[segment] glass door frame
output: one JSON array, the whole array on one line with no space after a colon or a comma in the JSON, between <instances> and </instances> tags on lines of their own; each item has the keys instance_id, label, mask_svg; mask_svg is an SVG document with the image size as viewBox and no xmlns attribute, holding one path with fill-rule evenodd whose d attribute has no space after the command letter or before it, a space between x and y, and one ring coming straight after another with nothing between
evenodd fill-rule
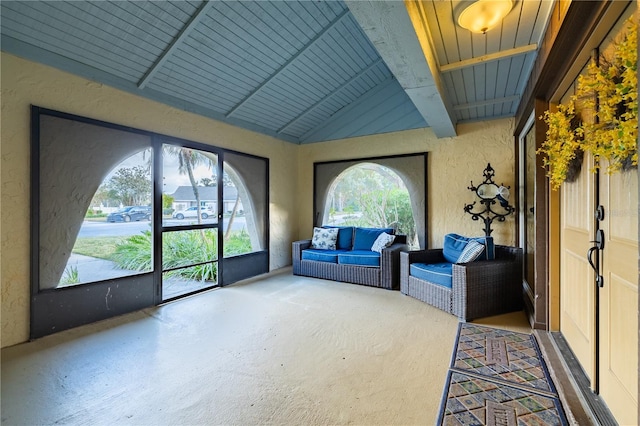
<instances>
[{"instance_id":1,"label":"glass door frame","mask_svg":"<svg viewBox=\"0 0 640 426\"><path fill-rule=\"evenodd\" d=\"M518 178L520 183L519 188L518 200L519 204L518 213L518 223L519 221L518 232L519 246L523 249L523 253L526 258L527 241L527 216L526 212L527 202L526 198L528 189L527 185L526 142L526 138L530 131L534 130L535 120L535 112L532 111L521 132L518 136L519 155L518 156L518 170L519 168ZM523 264L523 280L527 280L525 268L525 264ZM531 286L534 283L527 283Z\"/></svg>"},{"instance_id":2,"label":"glass door frame","mask_svg":"<svg viewBox=\"0 0 640 426\"><path fill-rule=\"evenodd\" d=\"M535 277L533 282L528 282L526 270L526 266L528 261L527 254L528 239L527 234L528 230L527 225L527 192L529 189L527 183L527 148L526 144L527 136L531 131L536 132L536 112L534 108L531 112L520 132L517 136L516 148L517 156L517 174L519 183L518 188L517 206L518 216L517 224L518 246L522 249L523 255L523 264L521 274L521 280L523 288L523 295L525 310L529 317L530 323L535 324L536 300L536 288ZM535 226L536 217L534 213L533 221ZM534 192L536 179L534 175ZM536 202L534 193L534 210ZM537 141L536 144L535 148L537 149Z\"/></svg>"},{"instance_id":3,"label":"glass door frame","mask_svg":"<svg viewBox=\"0 0 640 426\"><path fill-rule=\"evenodd\" d=\"M154 263L156 295L156 304L165 303L190 295L222 286L222 265L223 241L221 237L222 203L222 174L223 150L213 146L190 141L179 138L157 135L154 139L154 204L161 207L154 210L154 233L155 237L154 252ZM216 172L216 185L217 191L215 203L217 208L216 215L216 224L203 224L172 226L163 225L162 198L164 174L164 145L168 145L211 153L217 156L215 168ZM214 285L201 288L164 299L163 291L163 242L165 233L174 232L200 230L216 229L217 256L215 261L217 269L217 279Z\"/></svg>"}]
</instances>

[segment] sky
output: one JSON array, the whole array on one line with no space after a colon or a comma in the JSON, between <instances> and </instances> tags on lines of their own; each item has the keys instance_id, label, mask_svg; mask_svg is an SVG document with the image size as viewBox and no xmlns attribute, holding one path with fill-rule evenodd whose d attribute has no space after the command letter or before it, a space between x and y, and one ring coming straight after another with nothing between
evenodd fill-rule
<instances>
[{"instance_id":1,"label":"sky","mask_svg":"<svg viewBox=\"0 0 640 426\"><path fill-rule=\"evenodd\" d=\"M163 184L163 193L170 194L174 193L178 186L190 186L189 176L178 173L178 159L174 156L168 155L164 157L163 171L164 175ZM107 176L105 180L109 179L121 168L130 168L141 165L147 166L150 156L150 150L133 155L113 168ZM212 178L213 174L213 169L205 165L198 165L193 170L195 179L198 181L203 178Z\"/></svg>"}]
</instances>

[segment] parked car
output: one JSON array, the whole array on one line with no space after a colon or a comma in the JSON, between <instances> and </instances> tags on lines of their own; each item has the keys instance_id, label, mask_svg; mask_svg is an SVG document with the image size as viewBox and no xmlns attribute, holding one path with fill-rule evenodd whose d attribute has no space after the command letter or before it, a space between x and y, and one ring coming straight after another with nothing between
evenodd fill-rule
<instances>
[{"instance_id":1,"label":"parked car","mask_svg":"<svg viewBox=\"0 0 640 426\"><path fill-rule=\"evenodd\" d=\"M195 207L190 207L184 210L174 212L172 216L177 219L181 220L185 218L197 218L197 213L198 207L194 206ZM210 207L201 207L200 210L202 219L206 219L214 214Z\"/></svg>"},{"instance_id":2,"label":"parked car","mask_svg":"<svg viewBox=\"0 0 640 426\"><path fill-rule=\"evenodd\" d=\"M127 206L115 212L111 213L107 217L107 222L125 222L145 220L151 220L151 213L152 215L151 207L147 206Z\"/></svg>"}]
</instances>

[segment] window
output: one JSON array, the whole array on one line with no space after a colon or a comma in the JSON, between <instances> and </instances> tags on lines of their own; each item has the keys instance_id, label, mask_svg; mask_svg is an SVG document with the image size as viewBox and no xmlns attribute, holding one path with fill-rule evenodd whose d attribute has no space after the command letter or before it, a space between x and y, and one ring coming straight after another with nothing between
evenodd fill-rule
<instances>
[{"instance_id":1,"label":"window","mask_svg":"<svg viewBox=\"0 0 640 426\"><path fill-rule=\"evenodd\" d=\"M410 195L400 176L387 167L372 163L364 162L351 167L340 174L330 187L323 215L323 224L342 226L381 227L394 227L397 233L407 235L407 240L411 248L418 247L416 228L411 205Z\"/></svg>"},{"instance_id":2,"label":"window","mask_svg":"<svg viewBox=\"0 0 640 426\"><path fill-rule=\"evenodd\" d=\"M215 286L221 286L269 271L268 232L268 160L240 153L36 107L32 107L32 284L31 337L36 338L58 331L150 306Z\"/></svg>"},{"instance_id":3,"label":"window","mask_svg":"<svg viewBox=\"0 0 640 426\"><path fill-rule=\"evenodd\" d=\"M148 272L152 271L152 242L151 227L152 209L151 205L152 191L151 168L152 150L148 148L127 158L110 171L94 193L79 230L57 288ZM131 260L123 248L123 242L132 237L136 238L144 234L150 242L135 260Z\"/></svg>"},{"instance_id":4,"label":"window","mask_svg":"<svg viewBox=\"0 0 640 426\"><path fill-rule=\"evenodd\" d=\"M399 233L406 234L412 248L427 248L427 199L426 195L427 181L427 153L419 153L395 156L357 159L318 163L314 163L314 225L319 226L325 224L366 226L395 226Z\"/></svg>"},{"instance_id":5,"label":"window","mask_svg":"<svg viewBox=\"0 0 640 426\"><path fill-rule=\"evenodd\" d=\"M261 159L236 153L225 153L223 181L223 218L224 257L228 258L241 255L265 250L267 242L267 224L264 220L268 209L267 187L266 182L268 164Z\"/></svg>"}]
</instances>

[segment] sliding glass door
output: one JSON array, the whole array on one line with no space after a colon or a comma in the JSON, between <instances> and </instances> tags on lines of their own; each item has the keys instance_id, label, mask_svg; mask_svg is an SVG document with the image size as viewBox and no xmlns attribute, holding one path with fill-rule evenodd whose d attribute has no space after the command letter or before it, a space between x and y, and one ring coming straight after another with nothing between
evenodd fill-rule
<instances>
[{"instance_id":1,"label":"sliding glass door","mask_svg":"<svg viewBox=\"0 0 640 426\"><path fill-rule=\"evenodd\" d=\"M196 149L163 142L162 149L162 244L161 248L162 292L162 300L164 301L218 285L219 234L219 186L218 171L219 153Z\"/></svg>"}]
</instances>

